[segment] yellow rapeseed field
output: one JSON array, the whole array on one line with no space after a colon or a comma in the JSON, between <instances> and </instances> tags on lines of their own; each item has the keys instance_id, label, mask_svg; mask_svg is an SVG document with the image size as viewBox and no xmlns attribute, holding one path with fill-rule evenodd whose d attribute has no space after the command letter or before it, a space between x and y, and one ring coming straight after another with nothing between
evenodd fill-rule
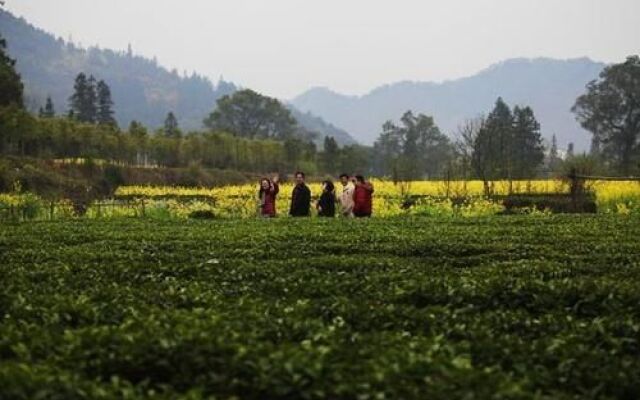
<instances>
[{"instance_id":1,"label":"yellow rapeseed field","mask_svg":"<svg viewBox=\"0 0 640 400\"><path fill-rule=\"evenodd\" d=\"M417 204L433 208L435 213L448 213L452 206L450 198L469 198L465 205L469 215L495 213L497 206L482 198L484 194L484 185L482 181L416 181L395 184L391 181L372 180L375 188L374 203L374 212L376 216L391 216L412 213L401 208L405 198L412 195L434 197L430 200L422 200ZM210 188L196 188L157 186L124 186L117 189L116 196L123 197L154 199L163 199L166 205L182 214L194 209L210 209L220 216L252 216L256 213L258 183ZM594 191L600 211L606 213L636 213L640 208L640 183L625 181L589 181L586 186ZM559 180L511 181L492 181L493 193L500 195L512 193L567 193L569 189L567 183ZM286 210L293 186L292 183L281 184L278 204L280 213ZM320 183L310 183L310 188L315 198L321 193ZM192 199L189 208L179 201L187 198Z\"/></svg>"}]
</instances>

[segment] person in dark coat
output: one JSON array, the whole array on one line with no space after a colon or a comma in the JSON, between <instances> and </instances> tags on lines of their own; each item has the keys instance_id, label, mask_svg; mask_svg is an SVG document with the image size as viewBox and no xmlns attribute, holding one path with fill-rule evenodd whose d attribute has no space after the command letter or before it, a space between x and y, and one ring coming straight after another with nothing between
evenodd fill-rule
<instances>
[{"instance_id":1,"label":"person in dark coat","mask_svg":"<svg viewBox=\"0 0 640 400\"><path fill-rule=\"evenodd\" d=\"M354 192L354 206L353 210L354 216L362 218L363 217L371 217L372 213L372 196L374 191L373 186L371 183L365 181L364 176L359 175L354 178L356 178L356 186Z\"/></svg>"},{"instance_id":2,"label":"person in dark coat","mask_svg":"<svg viewBox=\"0 0 640 400\"><path fill-rule=\"evenodd\" d=\"M276 216L276 197L279 192L278 179L276 176L273 180L267 178L263 178L260 183L260 189L258 194L259 204L259 208L258 212L260 216L268 218L272 218Z\"/></svg>"},{"instance_id":3,"label":"person in dark coat","mask_svg":"<svg viewBox=\"0 0 640 400\"><path fill-rule=\"evenodd\" d=\"M336 201L334 184L328 180L323 182L322 186L323 190L322 194L318 202L316 207L318 212L318 216L323 217L335 217L335 205Z\"/></svg>"},{"instance_id":4,"label":"person in dark coat","mask_svg":"<svg viewBox=\"0 0 640 400\"><path fill-rule=\"evenodd\" d=\"M311 198L311 191L305 183L305 174L302 172L296 172L295 176L296 184L293 190L290 210L289 214L293 217L306 217L310 216Z\"/></svg>"}]
</instances>

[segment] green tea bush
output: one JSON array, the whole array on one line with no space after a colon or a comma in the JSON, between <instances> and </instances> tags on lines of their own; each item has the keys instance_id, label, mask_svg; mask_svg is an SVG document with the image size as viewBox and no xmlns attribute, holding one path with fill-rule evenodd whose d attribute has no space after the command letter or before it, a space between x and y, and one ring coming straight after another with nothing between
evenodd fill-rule
<instances>
[{"instance_id":1,"label":"green tea bush","mask_svg":"<svg viewBox=\"0 0 640 400\"><path fill-rule=\"evenodd\" d=\"M424 217L373 219L260 219L199 221L190 219L82 219L0 225L0 398L5 399L221 398L254 399L636 399L640 389L640 220L635 215L550 215L542 219L516 215L476 218Z\"/></svg>"}]
</instances>

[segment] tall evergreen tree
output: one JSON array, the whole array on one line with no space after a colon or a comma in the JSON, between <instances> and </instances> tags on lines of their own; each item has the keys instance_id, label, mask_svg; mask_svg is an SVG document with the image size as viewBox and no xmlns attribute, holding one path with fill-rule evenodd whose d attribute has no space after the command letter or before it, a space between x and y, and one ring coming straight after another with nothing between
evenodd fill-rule
<instances>
[{"instance_id":1,"label":"tall evergreen tree","mask_svg":"<svg viewBox=\"0 0 640 400\"><path fill-rule=\"evenodd\" d=\"M95 79L92 75L88 78L84 73L79 73L75 80L74 87L74 91L70 99L70 108L69 115L81 122L89 123L93 123L96 121L97 113L97 100L95 83Z\"/></svg>"},{"instance_id":2,"label":"tall evergreen tree","mask_svg":"<svg viewBox=\"0 0 640 400\"><path fill-rule=\"evenodd\" d=\"M5 106L13 104L23 107L23 92L24 88L20 76L15 69L15 60L11 59L6 53L6 41L0 35L0 106Z\"/></svg>"},{"instance_id":3,"label":"tall evergreen tree","mask_svg":"<svg viewBox=\"0 0 640 400\"><path fill-rule=\"evenodd\" d=\"M572 142L568 143L566 154L566 158L573 158L575 155L574 144L575 143Z\"/></svg>"},{"instance_id":4,"label":"tall evergreen tree","mask_svg":"<svg viewBox=\"0 0 640 400\"><path fill-rule=\"evenodd\" d=\"M39 116L42 118L51 118L55 117L55 110L54 105L50 96L48 97L47 98L46 103L44 108L40 108Z\"/></svg>"},{"instance_id":5,"label":"tall evergreen tree","mask_svg":"<svg viewBox=\"0 0 640 400\"><path fill-rule=\"evenodd\" d=\"M88 120L85 122L95 123L97 120L97 112L98 108L97 99L97 83L96 78L92 74L87 81L87 94L86 105Z\"/></svg>"},{"instance_id":6,"label":"tall evergreen tree","mask_svg":"<svg viewBox=\"0 0 640 400\"><path fill-rule=\"evenodd\" d=\"M181 132L179 128L178 122L173 112L169 112L164 122L164 136L172 138L177 138L181 137Z\"/></svg>"},{"instance_id":7,"label":"tall evergreen tree","mask_svg":"<svg viewBox=\"0 0 640 400\"><path fill-rule=\"evenodd\" d=\"M551 147L550 145L548 164L548 168L550 172L554 172L558 171L561 163L561 159L559 155L557 140L557 135L553 134L552 138Z\"/></svg>"},{"instance_id":8,"label":"tall evergreen tree","mask_svg":"<svg viewBox=\"0 0 640 400\"><path fill-rule=\"evenodd\" d=\"M511 177L515 179L524 179L534 177L538 168L544 160L544 148L540 129L540 125L536 119L533 111L529 106L521 107L515 106L513 114L514 119L513 136L511 143L512 148L510 153L512 157L511 162L512 168Z\"/></svg>"},{"instance_id":9,"label":"tall evergreen tree","mask_svg":"<svg viewBox=\"0 0 640 400\"><path fill-rule=\"evenodd\" d=\"M511 177L513 169L514 155L512 154L513 124L514 119L511 111L508 105L499 97L493 110L489 115L475 139L471 163L477 175L486 182Z\"/></svg>"},{"instance_id":10,"label":"tall evergreen tree","mask_svg":"<svg viewBox=\"0 0 640 400\"><path fill-rule=\"evenodd\" d=\"M97 85L97 123L103 125L107 125L116 126L117 123L114 117L113 104L111 93L109 86L102 80L100 80Z\"/></svg>"}]
</instances>

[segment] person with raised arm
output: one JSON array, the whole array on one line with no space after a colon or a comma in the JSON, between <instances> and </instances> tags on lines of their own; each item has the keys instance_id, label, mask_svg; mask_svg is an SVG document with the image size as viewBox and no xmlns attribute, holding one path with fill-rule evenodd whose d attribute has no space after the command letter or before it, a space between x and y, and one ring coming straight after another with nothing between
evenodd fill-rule
<instances>
[{"instance_id":1,"label":"person with raised arm","mask_svg":"<svg viewBox=\"0 0 640 400\"><path fill-rule=\"evenodd\" d=\"M259 216L266 218L272 218L276 216L276 198L279 192L278 177L277 175L271 179L265 178L261 179L258 197L259 202L258 211Z\"/></svg>"}]
</instances>

